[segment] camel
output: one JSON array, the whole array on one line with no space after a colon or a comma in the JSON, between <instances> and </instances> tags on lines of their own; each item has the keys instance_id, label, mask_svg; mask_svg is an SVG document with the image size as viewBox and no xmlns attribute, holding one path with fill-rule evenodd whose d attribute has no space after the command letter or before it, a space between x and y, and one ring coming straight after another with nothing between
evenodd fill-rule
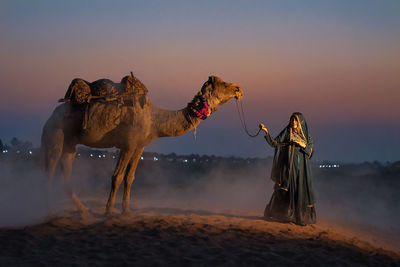
<instances>
[{"instance_id":1,"label":"camel","mask_svg":"<svg viewBox=\"0 0 400 267\"><path fill-rule=\"evenodd\" d=\"M76 146L80 144L97 148L110 148L114 147L120 150L118 161L112 176L111 189L106 206L106 214L116 213L114 206L117 190L124 179L124 189L122 207L122 214L130 213L130 190L135 177L136 168L145 146L157 138L179 136L196 128L204 117L196 111L191 110L190 105L180 110L167 110L159 108L148 99L147 95L143 95L142 101L137 101L131 106L118 104L111 102L94 101L87 104L91 110L88 127L82 130L82 122L85 115L84 109L74 108L73 104L67 102L57 106L43 128L41 142L42 153L49 182L53 180L57 166L60 165L61 174L64 182L69 182L72 170L72 166L76 153ZM237 84L224 82L220 77L210 76L197 95L201 95L210 113L217 111L218 107L233 98L240 100L243 96L243 91ZM86 207L81 203L75 193L69 188L71 196L80 211L87 211Z\"/></svg>"}]
</instances>

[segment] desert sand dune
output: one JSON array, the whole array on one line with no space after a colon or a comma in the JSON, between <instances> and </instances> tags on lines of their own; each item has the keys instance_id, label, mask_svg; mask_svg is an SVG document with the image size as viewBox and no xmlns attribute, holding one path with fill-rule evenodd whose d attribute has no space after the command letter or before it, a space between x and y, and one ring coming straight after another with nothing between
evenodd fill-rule
<instances>
[{"instance_id":1,"label":"desert sand dune","mask_svg":"<svg viewBox=\"0 0 400 267\"><path fill-rule=\"evenodd\" d=\"M122 204L118 201L117 212L110 217L104 216L109 180L104 178L111 168L113 161L102 161L101 166L96 165L98 161L81 159L78 163L73 181L79 195L91 212L86 216L80 217L56 180L50 199L56 215L47 218L45 191L43 186L44 176L33 167L21 167L22 162L0 162L2 183L0 198L0 266L214 266L400 266L400 246L397 209L397 178L389 176L360 176L352 177L331 173L317 173L316 186L319 198L317 224L303 227L295 225L266 221L261 217L263 209L271 194L271 185L265 180L266 166L265 162L258 164L215 166L205 165L203 172L191 166L168 163L158 164L143 163L136 181L132 215L121 216Z\"/></svg>"},{"instance_id":2,"label":"desert sand dune","mask_svg":"<svg viewBox=\"0 0 400 267\"><path fill-rule=\"evenodd\" d=\"M93 206L89 214L80 217L76 211L66 211L39 224L25 227L0 229L0 262L2 266L24 266L28 265L55 266L207 266L400 266L400 253L386 248L377 242L373 243L365 241L361 237L334 226L321 222L314 225L304 227L291 224L271 222L253 214L239 215L201 210L186 210L162 208L137 208L130 214L104 217L104 207L101 202L97 202L97 206Z\"/></svg>"}]
</instances>

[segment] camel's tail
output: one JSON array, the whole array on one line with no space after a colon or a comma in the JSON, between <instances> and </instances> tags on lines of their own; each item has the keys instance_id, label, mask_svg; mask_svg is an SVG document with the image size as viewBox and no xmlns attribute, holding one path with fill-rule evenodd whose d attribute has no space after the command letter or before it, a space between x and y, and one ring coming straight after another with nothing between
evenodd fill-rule
<instances>
[{"instance_id":1,"label":"camel's tail","mask_svg":"<svg viewBox=\"0 0 400 267\"><path fill-rule=\"evenodd\" d=\"M46 159L46 155L45 150L43 146L43 144L42 144L40 149L39 164L46 172L48 169L48 161Z\"/></svg>"},{"instance_id":2,"label":"camel's tail","mask_svg":"<svg viewBox=\"0 0 400 267\"><path fill-rule=\"evenodd\" d=\"M48 171L48 162L46 150L46 146L43 139L44 139L44 131L42 134L41 143L39 159L39 165L46 171Z\"/></svg>"},{"instance_id":3,"label":"camel's tail","mask_svg":"<svg viewBox=\"0 0 400 267\"><path fill-rule=\"evenodd\" d=\"M41 166L43 166L45 171L51 175L55 170L59 161L63 149L64 137L63 130L57 127L51 127L55 125L45 123L47 124L44 126L41 138L40 162Z\"/></svg>"}]
</instances>

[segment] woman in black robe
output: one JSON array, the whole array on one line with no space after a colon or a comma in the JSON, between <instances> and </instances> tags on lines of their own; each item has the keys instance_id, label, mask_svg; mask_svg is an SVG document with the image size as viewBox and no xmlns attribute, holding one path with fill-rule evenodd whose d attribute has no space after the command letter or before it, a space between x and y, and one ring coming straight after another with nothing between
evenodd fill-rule
<instances>
[{"instance_id":1,"label":"woman in black robe","mask_svg":"<svg viewBox=\"0 0 400 267\"><path fill-rule=\"evenodd\" d=\"M272 137L266 127L260 123L260 127L266 134L265 138L270 145L275 148L275 152L271 175L271 179L275 182L274 191L270 201L267 205L264 212L264 216L269 219L284 222L292 222L301 225L314 224L316 221L316 214L314 204L314 199L309 162L313 151L313 140L309 132L305 118L301 113L296 112L291 115L289 125L275 138Z\"/></svg>"}]
</instances>

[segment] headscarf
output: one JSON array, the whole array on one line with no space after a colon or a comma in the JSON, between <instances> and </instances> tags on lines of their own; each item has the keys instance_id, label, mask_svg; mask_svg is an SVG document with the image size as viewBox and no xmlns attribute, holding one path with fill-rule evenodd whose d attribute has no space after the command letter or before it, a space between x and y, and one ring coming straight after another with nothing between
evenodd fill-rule
<instances>
[{"instance_id":1,"label":"headscarf","mask_svg":"<svg viewBox=\"0 0 400 267\"><path fill-rule=\"evenodd\" d=\"M307 144L308 136L308 130L306 136L304 132L302 127L307 128L307 126L305 122L304 117L301 113L296 112L291 115L288 128L289 126L290 139L289 137L290 142L298 143L301 147L305 148ZM298 122L298 126L301 130L298 132L292 130L291 123L292 119L296 120Z\"/></svg>"},{"instance_id":2,"label":"headscarf","mask_svg":"<svg viewBox=\"0 0 400 267\"><path fill-rule=\"evenodd\" d=\"M291 126L290 119L288 124L275 139L280 144L276 147L275 152L271 176L271 179L278 184L287 185L287 181L284 177L288 178L284 173L284 164L288 169L288 164L286 164L289 159L287 154L288 152L288 144L290 144L291 138ZM302 138L301 138L306 147L309 139L308 127L305 118L303 114L299 112L294 112L290 118L295 117L298 121L301 128Z\"/></svg>"}]
</instances>

